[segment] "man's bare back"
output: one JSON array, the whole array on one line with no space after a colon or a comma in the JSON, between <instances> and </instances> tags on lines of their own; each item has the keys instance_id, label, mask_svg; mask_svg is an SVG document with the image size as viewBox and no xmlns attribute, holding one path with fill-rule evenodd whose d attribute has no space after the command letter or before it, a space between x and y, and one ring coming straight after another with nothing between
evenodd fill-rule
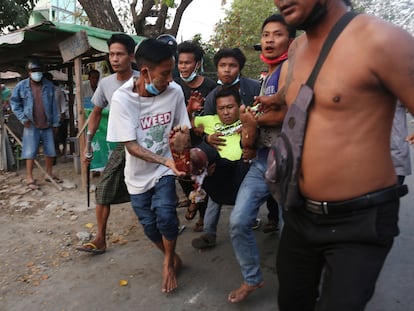
<instances>
[{"instance_id":1,"label":"man's bare back","mask_svg":"<svg viewBox=\"0 0 414 311\"><path fill-rule=\"evenodd\" d=\"M384 85L384 80L389 76L390 87L398 87L392 79L392 73L386 71L387 65L384 61L383 46L386 34L396 36L397 31L391 26L375 18L365 15L360 15L353 20L338 38L320 71L314 87L315 99L309 118L304 144L300 185L301 191L305 197L320 201L337 201L351 198L395 184L396 180L395 172L390 154L390 135L396 99ZM298 38L289 51L289 66L286 85L286 101L289 106L294 100L301 84L305 83L312 69L330 27L325 31L320 31L314 34L309 33ZM341 17L332 16L328 23ZM349 58L352 58L352 66L349 65ZM385 29L385 34L378 30ZM321 29L327 26L321 24ZM406 62L410 60L407 54Z\"/></svg>"}]
</instances>

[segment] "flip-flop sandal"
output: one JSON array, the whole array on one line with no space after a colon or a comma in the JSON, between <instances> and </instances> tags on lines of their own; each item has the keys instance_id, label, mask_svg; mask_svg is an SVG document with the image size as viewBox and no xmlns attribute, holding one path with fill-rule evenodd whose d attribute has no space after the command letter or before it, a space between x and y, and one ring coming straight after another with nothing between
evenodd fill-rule
<instances>
[{"instance_id":1,"label":"flip-flop sandal","mask_svg":"<svg viewBox=\"0 0 414 311\"><path fill-rule=\"evenodd\" d=\"M198 207L197 203L191 203L187 209L187 211L185 215L185 218L188 220L193 220L195 218L198 208Z\"/></svg>"},{"instance_id":2,"label":"flip-flop sandal","mask_svg":"<svg viewBox=\"0 0 414 311\"><path fill-rule=\"evenodd\" d=\"M39 186L33 181L34 182L30 182L25 185L31 190L38 190L39 188Z\"/></svg>"},{"instance_id":3,"label":"flip-flop sandal","mask_svg":"<svg viewBox=\"0 0 414 311\"><path fill-rule=\"evenodd\" d=\"M105 253L106 249L107 248L100 249L93 243L91 242L86 243L82 244L82 246L76 248L76 250L80 251L87 252L98 255L98 254L102 254Z\"/></svg>"},{"instance_id":4,"label":"flip-flop sandal","mask_svg":"<svg viewBox=\"0 0 414 311\"><path fill-rule=\"evenodd\" d=\"M55 182L58 183L63 183L63 180L62 180L56 176L54 176L52 177ZM51 181L50 179L46 177L45 180L47 182L51 182Z\"/></svg>"}]
</instances>

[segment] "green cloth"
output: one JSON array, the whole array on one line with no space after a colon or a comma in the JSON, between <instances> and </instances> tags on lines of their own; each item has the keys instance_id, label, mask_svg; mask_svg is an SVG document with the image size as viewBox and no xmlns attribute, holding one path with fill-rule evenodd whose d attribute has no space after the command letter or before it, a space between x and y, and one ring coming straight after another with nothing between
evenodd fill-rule
<instances>
[{"instance_id":1,"label":"green cloth","mask_svg":"<svg viewBox=\"0 0 414 311\"><path fill-rule=\"evenodd\" d=\"M108 109L102 109L102 116L97 130L92 141L93 155L93 159L90 166L91 170L103 170L106 165L111 154L118 144L119 143L107 142L106 140L109 111ZM85 109L86 116L87 118L92 111L92 109Z\"/></svg>"}]
</instances>

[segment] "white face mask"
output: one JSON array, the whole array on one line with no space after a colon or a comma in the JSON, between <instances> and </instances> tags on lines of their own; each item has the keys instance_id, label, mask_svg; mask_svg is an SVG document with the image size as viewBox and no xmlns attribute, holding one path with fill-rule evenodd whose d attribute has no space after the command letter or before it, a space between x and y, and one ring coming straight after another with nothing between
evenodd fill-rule
<instances>
[{"instance_id":1,"label":"white face mask","mask_svg":"<svg viewBox=\"0 0 414 311\"><path fill-rule=\"evenodd\" d=\"M40 82L42 80L43 74L42 72L31 72L30 75L31 79L36 82Z\"/></svg>"},{"instance_id":2,"label":"white face mask","mask_svg":"<svg viewBox=\"0 0 414 311\"><path fill-rule=\"evenodd\" d=\"M181 75L181 72L180 75L181 79L186 82L188 83L193 81L196 78L197 74L197 67L190 75L189 77L185 78Z\"/></svg>"}]
</instances>

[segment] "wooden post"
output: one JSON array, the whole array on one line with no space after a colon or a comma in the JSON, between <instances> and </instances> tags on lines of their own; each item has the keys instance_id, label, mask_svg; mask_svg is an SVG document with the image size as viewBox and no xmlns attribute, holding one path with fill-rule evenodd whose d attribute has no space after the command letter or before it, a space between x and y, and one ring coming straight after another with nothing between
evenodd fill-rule
<instances>
[{"instance_id":1,"label":"wooden post","mask_svg":"<svg viewBox=\"0 0 414 311\"><path fill-rule=\"evenodd\" d=\"M5 140L7 139L5 130L4 129L3 105L3 103L1 95L3 85L0 85L0 136L0 170L8 170L7 164L7 160L6 145Z\"/></svg>"},{"instance_id":2,"label":"wooden post","mask_svg":"<svg viewBox=\"0 0 414 311\"><path fill-rule=\"evenodd\" d=\"M84 124L85 120L85 115L83 107L82 73L81 70L81 55L89 50L90 46L88 40L87 35L85 31L81 31L74 34L74 35L59 43L59 47L64 63L74 59L74 65L76 90L76 98L78 118L78 128L82 128ZM79 157L80 162L81 172L82 189L86 189L86 171L87 173L86 163L83 163L82 159L85 146L85 136L81 135L78 140L79 144Z\"/></svg>"},{"instance_id":3,"label":"wooden post","mask_svg":"<svg viewBox=\"0 0 414 311\"><path fill-rule=\"evenodd\" d=\"M77 57L74 61L75 82L76 86L76 98L77 106L78 124L78 128L83 128L85 121L85 113L83 107L83 96L82 81L81 62L81 58ZM81 171L81 175L82 189L86 189L86 176L87 172L86 165L83 161L83 152L85 148L85 135L80 135L78 142L79 142L79 156Z\"/></svg>"}]
</instances>

